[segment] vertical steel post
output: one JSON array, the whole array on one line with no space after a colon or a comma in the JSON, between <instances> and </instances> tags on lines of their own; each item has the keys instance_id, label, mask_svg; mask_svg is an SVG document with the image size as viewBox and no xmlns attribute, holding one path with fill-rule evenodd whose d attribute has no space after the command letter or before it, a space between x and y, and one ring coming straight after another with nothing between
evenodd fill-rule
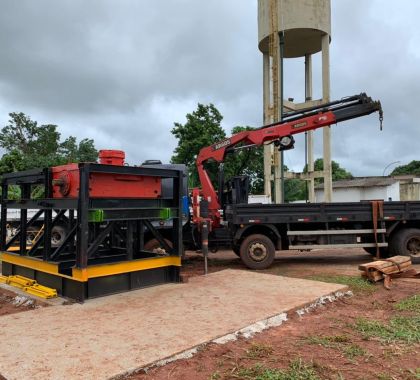
<instances>
[{"instance_id":1,"label":"vertical steel post","mask_svg":"<svg viewBox=\"0 0 420 380\"><path fill-rule=\"evenodd\" d=\"M202 222L201 228L202 242L202 251L204 258L204 274L207 275L208 273L208 236L209 234L208 223L207 219Z\"/></svg>"},{"instance_id":2,"label":"vertical steel post","mask_svg":"<svg viewBox=\"0 0 420 380\"><path fill-rule=\"evenodd\" d=\"M76 268L83 269L87 268L88 260L88 252L89 226L88 222L89 204L89 164L79 164L79 181L80 179L79 187L78 210L77 217L78 227L76 257Z\"/></svg>"},{"instance_id":3,"label":"vertical steel post","mask_svg":"<svg viewBox=\"0 0 420 380\"><path fill-rule=\"evenodd\" d=\"M46 261L50 260L51 253L52 221L52 210L50 207L49 209L45 209L44 214L44 227L43 240L44 244L43 249L43 260ZM51 169L47 168L43 170L44 174L45 182L44 181L45 197L47 199L52 198L52 180Z\"/></svg>"},{"instance_id":4,"label":"vertical steel post","mask_svg":"<svg viewBox=\"0 0 420 380\"><path fill-rule=\"evenodd\" d=\"M200 222L201 232L201 247L204 258L204 274L208 274L208 246L209 226L209 222L208 215L209 217L209 212L208 208L209 204L208 200L204 199L200 201L200 210L201 218Z\"/></svg>"},{"instance_id":5,"label":"vertical steel post","mask_svg":"<svg viewBox=\"0 0 420 380\"><path fill-rule=\"evenodd\" d=\"M20 247L19 254L21 255L25 255L27 250L27 208L22 208L20 211ZM25 201L30 199L30 195L31 191L30 184L25 184L21 185L21 200Z\"/></svg>"},{"instance_id":6,"label":"vertical steel post","mask_svg":"<svg viewBox=\"0 0 420 380\"><path fill-rule=\"evenodd\" d=\"M137 237L138 245L137 252L145 250L144 249L144 224L142 220L139 220L137 223Z\"/></svg>"},{"instance_id":7,"label":"vertical steel post","mask_svg":"<svg viewBox=\"0 0 420 380\"><path fill-rule=\"evenodd\" d=\"M127 260L133 260L134 256L133 252L134 244L134 223L136 222L128 220L127 222L126 237L126 244Z\"/></svg>"},{"instance_id":8,"label":"vertical steel post","mask_svg":"<svg viewBox=\"0 0 420 380\"><path fill-rule=\"evenodd\" d=\"M173 217L172 237L173 241L173 252L175 252L177 256L182 256L183 252L182 235L182 220L183 182L183 171L178 171L178 175L173 179L174 184L174 188L173 195L174 206L177 211L177 215Z\"/></svg>"},{"instance_id":9,"label":"vertical steel post","mask_svg":"<svg viewBox=\"0 0 420 380\"><path fill-rule=\"evenodd\" d=\"M72 230L75 224L75 219L74 210L72 209L70 210L69 211L69 231L73 231ZM72 240L71 238L68 245L69 249L69 252L74 252L74 243L75 241L73 236Z\"/></svg>"},{"instance_id":10,"label":"vertical steel post","mask_svg":"<svg viewBox=\"0 0 420 380\"><path fill-rule=\"evenodd\" d=\"M6 250L7 230L7 206L8 190L8 186L7 182L3 179L1 187L2 188L1 199L1 223L0 250L4 251Z\"/></svg>"}]
</instances>

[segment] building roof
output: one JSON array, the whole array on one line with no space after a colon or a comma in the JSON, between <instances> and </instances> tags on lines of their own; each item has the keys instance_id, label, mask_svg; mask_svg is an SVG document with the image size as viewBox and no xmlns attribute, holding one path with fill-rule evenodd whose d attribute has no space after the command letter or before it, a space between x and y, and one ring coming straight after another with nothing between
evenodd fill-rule
<instances>
[{"instance_id":1,"label":"building roof","mask_svg":"<svg viewBox=\"0 0 420 380\"><path fill-rule=\"evenodd\" d=\"M396 178L386 177L359 177L353 179L337 181L334 181L332 185L333 189L342 188L351 188L358 187L356 188L365 187L382 187L389 186L400 181ZM323 189L323 184L315 186L315 189Z\"/></svg>"}]
</instances>

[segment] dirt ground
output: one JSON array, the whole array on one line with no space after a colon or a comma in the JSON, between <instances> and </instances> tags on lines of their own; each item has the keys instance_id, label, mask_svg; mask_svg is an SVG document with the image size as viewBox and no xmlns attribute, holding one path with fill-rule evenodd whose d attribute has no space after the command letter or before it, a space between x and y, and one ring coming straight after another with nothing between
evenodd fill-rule
<instances>
[{"instance_id":1,"label":"dirt ground","mask_svg":"<svg viewBox=\"0 0 420 380\"><path fill-rule=\"evenodd\" d=\"M310 253L279 252L272 268L262 272L294 277L317 279L327 281L348 283L355 294L316 309L301 317L296 314L280 327L272 328L250 339L243 339L223 345L212 344L205 347L192 358L178 361L129 376L128 380L207 379L281 380L286 379L420 379L420 373L420 286L419 280L395 280L390 291L384 289L381 284L371 285L359 280L358 264L371 261L371 256L360 250L317 251ZM211 255L209 261L209 272L229 268L245 269L233 252L221 252ZM185 277L199 275L203 273L203 259L197 254L189 253L183 267ZM414 296L410 310L400 309L401 301ZM403 322L409 324L404 331Z\"/></svg>"},{"instance_id":2,"label":"dirt ground","mask_svg":"<svg viewBox=\"0 0 420 380\"><path fill-rule=\"evenodd\" d=\"M40 301L34 300L28 297L19 295L11 291L4 289L0 289L0 316L8 315L22 312L34 309L35 308L48 306Z\"/></svg>"}]
</instances>

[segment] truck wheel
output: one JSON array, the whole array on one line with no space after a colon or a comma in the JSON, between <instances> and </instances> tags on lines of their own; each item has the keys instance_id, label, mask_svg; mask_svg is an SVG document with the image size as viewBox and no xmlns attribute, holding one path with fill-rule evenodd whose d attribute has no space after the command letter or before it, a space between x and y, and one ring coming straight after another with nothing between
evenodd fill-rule
<instances>
[{"instance_id":1,"label":"truck wheel","mask_svg":"<svg viewBox=\"0 0 420 380\"><path fill-rule=\"evenodd\" d=\"M57 247L61 245L66 237L68 233L68 230L66 226L62 225L56 225L52 228L51 233L51 246L53 247Z\"/></svg>"},{"instance_id":2,"label":"truck wheel","mask_svg":"<svg viewBox=\"0 0 420 380\"><path fill-rule=\"evenodd\" d=\"M39 232L39 228L33 227L29 227L27 231L27 244L31 244L35 242L34 241Z\"/></svg>"},{"instance_id":3,"label":"truck wheel","mask_svg":"<svg viewBox=\"0 0 420 380\"><path fill-rule=\"evenodd\" d=\"M410 256L413 260L413 262L420 260L420 229L410 228L402 229L396 232L396 233L391 240L391 252L393 256L396 255Z\"/></svg>"},{"instance_id":4,"label":"truck wheel","mask_svg":"<svg viewBox=\"0 0 420 380\"><path fill-rule=\"evenodd\" d=\"M241 259L246 266L251 269L266 269L273 263L275 255L275 247L271 239L264 235L259 234L255 234L247 237L242 243L240 249L240 255Z\"/></svg>"},{"instance_id":5,"label":"truck wheel","mask_svg":"<svg viewBox=\"0 0 420 380\"><path fill-rule=\"evenodd\" d=\"M166 253L165 249L164 249L156 238L154 238L145 243L144 248L145 251L148 251L156 253ZM172 248L173 247L172 242L167 239L164 239L164 240L168 246Z\"/></svg>"}]
</instances>

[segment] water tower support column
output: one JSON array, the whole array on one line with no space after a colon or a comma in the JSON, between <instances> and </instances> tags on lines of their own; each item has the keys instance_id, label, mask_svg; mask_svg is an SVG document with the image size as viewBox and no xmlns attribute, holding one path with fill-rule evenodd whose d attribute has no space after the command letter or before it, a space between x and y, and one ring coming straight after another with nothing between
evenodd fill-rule
<instances>
[{"instance_id":1,"label":"water tower support column","mask_svg":"<svg viewBox=\"0 0 420 380\"><path fill-rule=\"evenodd\" d=\"M330 127L325 127L323 130L323 152L324 174L324 202L332 202L332 175L331 152L331 131ZM330 102L330 57L329 50L330 36L326 33L322 38L322 76L323 98L323 102Z\"/></svg>"},{"instance_id":2,"label":"water tower support column","mask_svg":"<svg viewBox=\"0 0 420 380\"><path fill-rule=\"evenodd\" d=\"M264 116L263 114L264 125L271 124L270 107L270 58L269 54L263 54L263 100ZM271 171L272 165L272 144L267 144L269 145L264 145L264 193L271 201L272 193L272 189L271 185L272 177Z\"/></svg>"},{"instance_id":3,"label":"water tower support column","mask_svg":"<svg viewBox=\"0 0 420 380\"><path fill-rule=\"evenodd\" d=\"M315 184L314 177L314 132L310 130L307 134L307 171L309 178L307 181L308 191L308 201L312 203L315 202L315 192L314 188ZM312 56L309 54L305 54L305 102L312 100L313 87L312 86Z\"/></svg>"},{"instance_id":4,"label":"water tower support column","mask_svg":"<svg viewBox=\"0 0 420 380\"><path fill-rule=\"evenodd\" d=\"M273 109L275 113L274 115L273 122L278 122L282 120L283 110L283 41L278 32L275 41L277 47L273 53L276 54L276 59L274 63L276 67L273 66L273 70L277 70L275 74L278 77L273 81L273 85L277 87L275 92L273 89ZM283 153L274 147L273 149L274 167L274 173L275 203L280 204L285 202L284 195L284 171L283 173L284 157Z\"/></svg>"}]
</instances>

